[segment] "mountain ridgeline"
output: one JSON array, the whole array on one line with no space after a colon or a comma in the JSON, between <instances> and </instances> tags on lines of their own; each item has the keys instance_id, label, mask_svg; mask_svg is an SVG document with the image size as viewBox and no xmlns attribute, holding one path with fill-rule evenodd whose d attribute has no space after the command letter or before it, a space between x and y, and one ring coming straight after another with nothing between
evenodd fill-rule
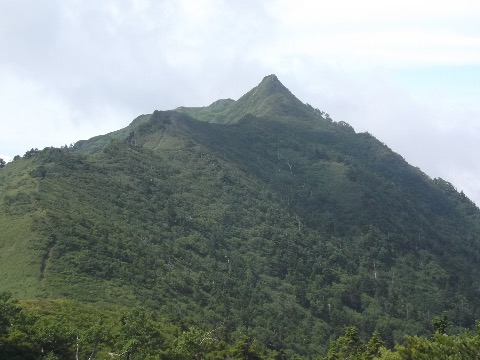
<instances>
[{"instance_id":1,"label":"mountain ridgeline","mask_svg":"<svg viewBox=\"0 0 480 360\"><path fill-rule=\"evenodd\" d=\"M356 326L364 338L377 330L388 345L401 340L404 334L429 334L433 318L445 311L458 327L471 327L480 316L480 211L468 198L443 179L431 179L368 133L357 133L346 123L333 121L325 113L301 102L272 74L238 100L218 100L209 106L160 111L138 117L126 128L58 149L31 150L0 170L0 224L2 231L0 246L0 287L20 298L66 298L88 303L144 306L177 321L213 329L221 328L221 337L226 341L244 334L267 348L310 356L325 353L329 339L339 336L347 325Z\"/></svg>"}]
</instances>

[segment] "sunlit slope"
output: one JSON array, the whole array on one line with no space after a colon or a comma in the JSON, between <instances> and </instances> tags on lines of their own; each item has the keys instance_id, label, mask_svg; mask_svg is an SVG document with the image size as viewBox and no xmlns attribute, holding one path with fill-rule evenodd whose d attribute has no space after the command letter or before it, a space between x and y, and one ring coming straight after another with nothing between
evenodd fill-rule
<instances>
[{"instance_id":1,"label":"sunlit slope","mask_svg":"<svg viewBox=\"0 0 480 360\"><path fill-rule=\"evenodd\" d=\"M0 171L0 277L0 290L5 291L11 291L17 296L23 298L41 295L42 291L40 272L44 253L43 249L38 246L38 234L34 229L34 224L42 215L42 211L38 205L38 182L31 175L31 171L36 168L33 162L26 160L10 164Z\"/></svg>"}]
</instances>

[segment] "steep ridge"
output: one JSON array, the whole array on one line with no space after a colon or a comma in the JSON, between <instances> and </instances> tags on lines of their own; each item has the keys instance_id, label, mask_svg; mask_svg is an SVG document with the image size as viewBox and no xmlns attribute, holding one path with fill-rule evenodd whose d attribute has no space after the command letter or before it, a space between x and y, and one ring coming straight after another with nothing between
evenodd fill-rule
<instances>
[{"instance_id":1,"label":"steep ridge","mask_svg":"<svg viewBox=\"0 0 480 360\"><path fill-rule=\"evenodd\" d=\"M364 335L377 329L388 342L401 339L403 333L427 334L432 317L446 310L460 326L470 327L479 316L480 213L477 207L450 184L440 179L431 179L369 134L358 134L346 123L327 120L321 112L302 103L272 74L238 100L222 100L204 108L182 108L140 116L124 129L75 144L73 148L57 149L49 148L29 154L0 170L1 224L21 216L31 218L32 228L30 264L38 264L38 287L48 296L131 305L142 304L178 319L215 326L221 324L229 334L245 333L271 348L292 350L309 355L324 352L327 339L342 332L346 323L358 326ZM19 183L33 183L22 191L25 206L16 200L14 187ZM11 231L7 243L19 241Z\"/></svg>"}]
</instances>

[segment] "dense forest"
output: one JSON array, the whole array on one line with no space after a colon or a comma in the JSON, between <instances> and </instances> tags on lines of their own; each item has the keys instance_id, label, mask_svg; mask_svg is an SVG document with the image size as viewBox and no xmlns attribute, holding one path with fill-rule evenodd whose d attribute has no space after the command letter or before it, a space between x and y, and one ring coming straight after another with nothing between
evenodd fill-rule
<instances>
[{"instance_id":1,"label":"dense forest","mask_svg":"<svg viewBox=\"0 0 480 360\"><path fill-rule=\"evenodd\" d=\"M0 293L0 357L7 359L90 359L98 358L157 359L185 360L206 358L211 359L241 359L258 360L304 359L308 357L295 354L287 355L286 350L273 350L244 335L234 340L223 338L221 327L209 330L187 324L173 324L169 319L161 317L140 307L129 309L102 308L70 301L29 301L19 306L8 293ZM413 359L477 359L480 355L480 324L477 324L477 332L466 331L455 335L446 334L450 325L445 312L432 320L433 333L428 337L407 336L403 344L396 344L392 350L387 348L378 331L374 332L368 340L362 340L356 327L347 325L343 334L337 338L330 341L326 355L313 357L319 360L348 359L365 360L384 359L388 360Z\"/></svg>"},{"instance_id":2,"label":"dense forest","mask_svg":"<svg viewBox=\"0 0 480 360\"><path fill-rule=\"evenodd\" d=\"M26 357L72 358L78 350L80 358L108 358L108 352L126 358L190 359L195 358L346 358L369 359L379 355L386 359L412 356L407 352L458 346L473 349L478 339L472 331L479 316L480 211L473 202L443 179L431 179L369 133L357 133L347 123L333 121L326 113L300 101L272 74L238 100L221 100L202 108L181 108L139 116L127 128L61 148L32 149L0 169L0 272L0 288L14 295L2 294L0 351L18 351Z\"/></svg>"}]
</instances>

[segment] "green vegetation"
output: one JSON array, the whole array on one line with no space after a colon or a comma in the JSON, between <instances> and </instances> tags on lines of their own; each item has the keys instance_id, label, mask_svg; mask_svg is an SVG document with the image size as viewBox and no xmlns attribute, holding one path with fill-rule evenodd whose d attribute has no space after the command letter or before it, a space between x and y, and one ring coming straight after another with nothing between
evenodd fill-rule
<instances>
[{"instance_id":1,"label":"green vegetation","mask_svg":"<svg viewBox=\"0 0 480 360\"><path fill-rule=\"evenodd\" d=\"M12 299L8 293L0 293L0 359L105 359L113 357L124 359L151 359L186 360L200 358L223 359L279 359L278 352L269 350L255 344L253 340L244 336L231 340L228 344L222 337L222 328L208 330L185 324L173 324L171 320L141 308L97 307L73 301L57 301L49 300L24 302L20 304Z\"/></svg>"},{"instance_id":2,"label":"green vegetation","mask_svg":"<svg viewBox=\"0 0 480 360\"><path fill-rule=\"evenodd\" d=\"M100 359L107 351L131 358L191 358L198 353L209 354L207 358L237 358L282 358L326 356L347 352L361 356L396 356L402 353L404 335L429 336L434 318L436 330L446 327L441 317L445 312L456 326L456 333L473 328L479 313L480 210L444 179L430 179L368 133L356 133L347 123L332 121L326 114L300 102L272 75L237 101L222 100L204 108L180 108L175 111L159 111L138 117L127 128L59 149L32 150L0 169L0 290L10 290L20 301L22 313L33 313L27 329L19 329L32 354L50 340L52 356L71 356L79 345L84 358L94 351ZM82 322L78 314L65 315L72 304L92 316ZM79 338L89 339L83 349L76 339L79 330L90 333ZM62 331L47 341L40 330L57 331ZM428 342L453 340L439 335Z\"/></svg>"},{"instance_id":3,"label":"green vegetation","mask_svg":"<svg viewBox=\"0 0 480 360\"><path fill-rule=\"evenodd\" d=\"M124 359L160 359L177 360L204 359L239 359L260 360L301 359L314 358L291 353L288 356L284 350L272 350L246 336L238 336L234 339L225 337L223 326L210 329L184 324L174 324L172 320L141 308L99 307L68 300L56 301L50 300L18 302L13 300L8 293L0 293L0 358L11 359L105 359L113 357ZM383 359L387 360L416 359L477 359L480 355L480 343L479 326L477 323L477 333L466 331L457 334L448 334L437 331L430 337L407 336L403 341L390 348L386 347L379 332L375 331L369 340L362 340L357 327L347 326L343 334L330 342L326 356L315 356L317 360L328 360L343 359L366 360ZM443 316L438 321L443 322L447 320Z\"/></svg>"}]
</instances>

